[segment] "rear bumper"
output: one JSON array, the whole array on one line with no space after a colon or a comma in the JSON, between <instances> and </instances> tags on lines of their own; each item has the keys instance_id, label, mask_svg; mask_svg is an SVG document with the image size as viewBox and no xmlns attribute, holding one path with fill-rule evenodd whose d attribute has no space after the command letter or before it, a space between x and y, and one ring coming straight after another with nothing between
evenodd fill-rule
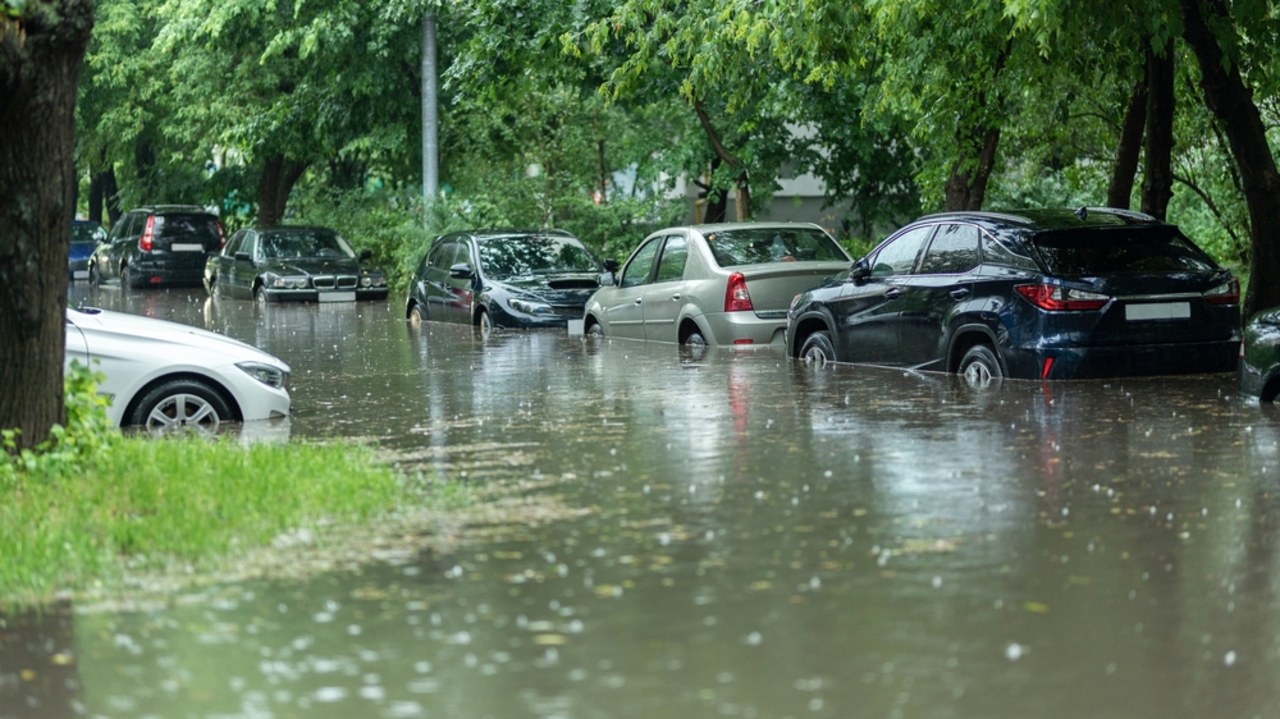
<instances>
[{"instance_id":1,"label":"rear bumper","mask_svg":"<svg viewBox=\"0 0 1280 719\"><path fill-rule=\"evenodd\" d=\"M748 348L754 346L784 346L787 318L761 318L751 312L723 312L707 314L702 317L711 336L707 337L708 342L715 345Z\"/></svg>"},{"instance_id":2,"label":"rear bumper","mask_svg":"<svg viewBox=\"0 0 1280 719\"><path fill-rule=\"evenodd\" d=\"M1031 379L1081 379L1109 377L1222 373L1235 371L1238 361L1240 338L1236 336L1229 339L1212 342L1104 347L1030 347L1007 352L1005 356L1006 372L1009 377Z\"/></svg>"},{"instance_id":3,"label":"rear bumper","mask_svg":"<svg viewBox=\"0 0 1280 719\"><path fill-rule=\"evenodd\" d=\"M134 287L140 287L164 285L202 285L204 277L203 254L200 263L160 261L143 259L131 262L130 270Z\"/></svg>"}]
</instances>

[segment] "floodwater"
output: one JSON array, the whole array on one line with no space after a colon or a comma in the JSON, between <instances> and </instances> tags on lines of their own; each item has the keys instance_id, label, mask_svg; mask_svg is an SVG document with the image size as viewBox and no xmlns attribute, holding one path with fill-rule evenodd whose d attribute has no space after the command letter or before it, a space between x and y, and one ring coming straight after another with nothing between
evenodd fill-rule
<instances>
[{"instance_id":1,"label":"floodwater","mask_svg":"<svg viewBox=\"0 0 1280 719\"><path fill-rule=\"evenodd\" d=\"M9 617L0 627L0 717L926 717L1272 717L1280 715L1280 491L1280 414L1236 397L1231 376L1054 384L1015 382L974 394L945 376L852 366L814 371L771 351L686 353L668 346L511 331L482 336L467 327L404 324L398 302L263 308L237 301L208 302L199 290L124 293L75 289L89 303L206 326L261 346L293 365L294 417L285 429L292 440L359 436L392 450L405 466L487 484L518 483L531 506L551 503L564 511L469 529L454 546L313 577L218 585L178 594L165 604L129 611L85 612L67 604Z\"/></svg>"}]
</instances>

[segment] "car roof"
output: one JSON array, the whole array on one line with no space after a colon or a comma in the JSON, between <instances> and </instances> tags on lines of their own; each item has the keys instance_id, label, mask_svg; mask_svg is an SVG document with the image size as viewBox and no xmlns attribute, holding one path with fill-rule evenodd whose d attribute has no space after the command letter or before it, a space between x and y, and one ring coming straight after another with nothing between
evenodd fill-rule
<instances>
[{"instance_id":1,"label":"car roof","mask_svg":"<svg viewBox=\"0 0 1280 719\"><path fill-rule=\"evenodd\" d=\"M314 232L327 232L338 234L336 230L330 227L310 225L280 225L282 226L262 227L249 227L244 229L260 233L291 233Z\"/></svg>"},{"instance_id":2,"label":"car roof","mask_svg":"<svg viewBox=\"0 0 1280 719\"><path fill-rule=\"evenodd\" d=\"M738 230L757 229L792 229L801 228L822 230L821 226L810 222L797 222L787 221L779 222L767 221L765 222L739 222L705 223L665 228L661 231L667 231L684 229L696 231L703 234Z\"/></svg>"},{"instance_id":3,"label":"car roof","mask_svg":"<svg viewBox=\"0 0 1280 719\"><path fill-rule=\"evenodd\" d=\"M213 215L213 212L204 207L194 205L172 204L158 204L156 205L147 205L134 208L131 212L146 212L154 214L175 213L196 213Z\"/></svg>"},{"instance_id":4,"label":"car roof","mask_svg":"<svg viewBox=\"0 0 1280 719\"><path fill-rule=\"evenodd\" d=\"M1155 217L1145 213L1124 209L1100 207L1083 207L1073 210L1062 208L1042 208L995 212L987 211L956 211L930 214L919 218L914 222L931 222L950 220L967 221L994 230L1017 230L1035 232L1059 230L1133 226L1168 226Z\"/></svg>"}]
</instances>

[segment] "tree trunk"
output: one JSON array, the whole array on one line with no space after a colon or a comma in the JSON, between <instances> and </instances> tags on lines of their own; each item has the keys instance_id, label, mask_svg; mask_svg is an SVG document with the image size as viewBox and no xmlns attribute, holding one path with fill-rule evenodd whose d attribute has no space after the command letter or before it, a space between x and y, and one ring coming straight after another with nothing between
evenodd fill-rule
<instances>
[{"instance_id":1,"label":"tree trunk","mask_svg":"<svg viewBox=\"0 0 1280 719\"><path fill-rule=\"evenodd\" d=\"M91 166L90 183L88 203L88 219L92 220L109 229L119 217L121 213L119 205L118 188L113 166L106 159L104 153L102 166Z\"/></svg>"},{"instance_id":2,"label":"tree trunk","mask_svg":"<svg viewBox=\"0 0 1280 719\"><path fill-rule=\"evenodd\" d=\"M1140 154L1146 117L1148 89L1144 69L1144 78L1135 84L1130 99L1123 121L1107 195L1107 206L1123 209L1128 209L1131 205L1131 200Z\"/></svg>"},{"instance_id":3,"label":"tree trunk","mask_svg":"<svg viewBox=\"0 0 1280 719\"><path fill-rule=\"evenodd\" d=\"M0 429L19 429L18 447L31 447L47 438L52 425L64 421L63 375L68 251L73 192L74 110L81 63L92 30L94 11L92 0L63 0L51 3L34 3L27 13L16 18L0 13L0 139L0 259Z\"/></svg>"},{"instance_id":4,"label":"tree trunk","mask_svg":"<svg viewBox=\"0 0 1280 719\"><path fill-rule=\"evenodd\" d=\"M283 218L289 195L293 187L306 169L307 163L290 160L280 153L274 153L268 157L264 164L258 190L258 225L265 227L278 226Z\"/></svg>"},{"instance_id":5,"label":"tree trunk","mask_svg":"<svg viewBox=\"0 0 1280 719\"><path fill-rule=\"evenodd\" d=\"M981 148L975 161L963 155L954 165L944 187L945 197L945 209L949 211L970 210L981 210L985 197L985 193L994 165L1001 128L987 128L981 135Z\"/></svg>"},{"instance_id":6,"label":"tree trunk","mask_svg":"<svg viewBox=\"0 0 1280 719\"><path fill-rule=\"evenodd\" d=\"M700 100L694 100L694 110L715 153L717 159L740 171L736 181L736 220L741 221L751 220L749 176L744 163L727 149ZM719 213L720 221L724 219L727 197L726 193L721 193Z\"/></svg>"},{"instance_id":7,"label":"tree trunk","mask_svg":"<svg viewBox=\"0 0 1280 719\"><path fill-rule=\"evenodd\" d=\"M1146 127L1144 177L1142 189L1141 210L1162 220L1166 218L1167 209L1173 193L1173 177L1171 157L1174 142L1173 125L1175 106L1174 83L1174 42L1170 38L1161 56L1148 49L1147 58L1148 108L1146 115Z\"/></svg>"},{"instance_id":8,"label":"tree trunk","mask_svg":"<svg viewBox=\"0 0 1280 719\"><path fill-rule=\"evenodd\" d=\"M1280 176L1267 138L1258 107L1236 64L1226 62L1220 45L1209 27L1234 28L1224 0L1180 0L1184 26L1184 37L1195 52L1201 73L1201 85L1207 105L1223 125L1239 171L1249 213L1252 257L1250 279L1243 309L1246 318L1257 310L1280 305L1280 282L1273 281L1280 273L1280 256L1277 252L1277 244L1280 240Z\"/></svg>"}]
</instances>

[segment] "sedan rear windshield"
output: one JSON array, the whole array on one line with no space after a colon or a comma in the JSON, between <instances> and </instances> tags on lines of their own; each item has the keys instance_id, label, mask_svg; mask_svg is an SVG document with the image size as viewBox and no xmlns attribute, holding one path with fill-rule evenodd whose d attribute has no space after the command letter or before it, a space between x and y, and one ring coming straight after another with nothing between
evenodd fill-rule
<instances>
[{"instance_id":1,"label":"sedan rear windshield","mask_svg":"<svg viewBox=\"0 0 1280 719\"><path fill-rule=\"evenodd\" d=\"M792 228L751 228L727 230L706 234L707 243L717 263L722 267L786 261L848 261L848 257L828 235L817 228L796 227Z\"/></svg>"},{"instance_id":2,"label":"sedan rear windshield","mask_svg":"<svg viewBox=\"0 0 1280 719\"><path fill-rule=\"evenodd\" d=\"M575 242L561 238L542 236L513 236L490 239L479 243L480 261L486 275L495 279L504 279L542 275L599 272L600 264L590 252Z\"/></svg>"},{"instance_id":3,"label":"sedan rear windshield","mask_svg":"<svg viewBox=\"0 0 1280 719\"><path fill-rule=\"evenodd\" d=\"M1039 234L1033 238L1033 243L1050 273L1071 276L1094 276L1133 273L1201 272L1217 270L1219 265L1174 228L1125 228L1065 231Z\"/></svg>"}]
</instances>

